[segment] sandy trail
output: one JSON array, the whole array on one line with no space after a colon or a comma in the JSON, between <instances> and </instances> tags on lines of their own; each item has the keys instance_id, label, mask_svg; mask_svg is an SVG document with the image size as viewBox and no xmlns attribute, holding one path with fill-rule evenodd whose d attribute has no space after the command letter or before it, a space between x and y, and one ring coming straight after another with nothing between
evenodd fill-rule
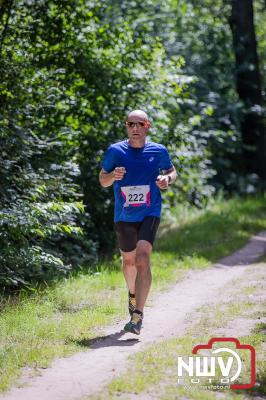
<instances>
[{"instance_id":1,"label":"sandy trail","mask_svg":"<svg viewBox=\"0 0 266 400\"><path fill-rule=\"evenodd\" d=\"M145 348L148 344L172 337L182 336L188 325L187 317L198 308L211 302L212 304L221 302L223 288L225 288L237 278L242 278L248 268L266 252L266 230L251 238L252 239L243 248L204 271L190 271L185 278L174 286L169 292L159 295L153 305L145 310L144 327L139 337L120 330L126 321L121 321L117 324L102 330L102 336L93 341L89 349L67 358L55 360L47 370L41 370L41 375L26 379L23 383L24 387L14 388L5 394L0 395L0 400L70 400L79 399L83 396L94 394L120 373L126 371L128 364L128 357L133 354Z\"/></svg>"}]
</instances>

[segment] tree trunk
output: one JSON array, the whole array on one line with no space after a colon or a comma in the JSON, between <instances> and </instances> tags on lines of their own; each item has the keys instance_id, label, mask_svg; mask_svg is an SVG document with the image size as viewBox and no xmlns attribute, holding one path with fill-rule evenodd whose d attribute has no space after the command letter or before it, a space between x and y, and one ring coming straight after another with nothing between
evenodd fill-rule
<instances>
[{"instance_id":1,"label":"tree trunk","mask_svg":"<svg viewBox=\"0 0 266 400\"><path fill-rule=\"evenodd\" d=\"M231 0L232 8L230 23L233 36L233 44L236 62L236 85L238 94L245 106L245 110L241 124L242 137L244 146L244 160L247 173L256 173L264 180L266 180L266 129L262 115L262 95L258 60L256 39L254 25L252 0Z\"/></svg>"}]
</instances>

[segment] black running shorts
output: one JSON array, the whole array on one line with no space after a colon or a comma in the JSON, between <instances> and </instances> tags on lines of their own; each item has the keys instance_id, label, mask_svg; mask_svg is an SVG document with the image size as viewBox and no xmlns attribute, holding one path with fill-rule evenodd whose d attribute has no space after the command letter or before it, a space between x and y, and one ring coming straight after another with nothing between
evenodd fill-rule
<instances>
[{"instance_id":1,"label":"black running shorts","mask_svg":"<svg viewBox=\"0 0 266 400\"><path fill-rule=\"evenodd\" d=\"M120 221L115 223L115 229L118 241L119 248L124 252L128 252L133 251L136 247L138 240L144 240L148 241L152 245L153 245L158 227L160 223L160 217L148 216L139 222L128 222Z\"/></svg>"}]
</instances>

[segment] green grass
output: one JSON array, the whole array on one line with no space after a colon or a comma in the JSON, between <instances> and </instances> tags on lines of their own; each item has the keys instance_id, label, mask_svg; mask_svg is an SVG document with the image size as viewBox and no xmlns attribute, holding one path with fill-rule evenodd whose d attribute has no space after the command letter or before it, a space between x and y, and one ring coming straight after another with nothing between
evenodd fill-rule
<instances>
[{"instance_id":1,"label":"green grass","mask_svg":"<svg viewBox=\"0 0 266 400\"><path fill-rule=\"evenodd\" d=\"M183 337L166 340L151 346L131 357L131 363L126 373L113 380L104 390L93 396L88 396L89 400L103 400L107 398L114 400L121 398L125 399L140 395L163 400L174 400L183 398L187 400L212 400L216 399L237 400L245 400L266 394L266 365L265 360L266 356L265 339L266 323L257 323L249 336L237 337L242 344L250 344L255 347L257 356L257 385L251 390L226 390L212 391L198 388L194 391L177 384L177 356L190 356L192 349L198 343L207 343L211 337L216 336L216 330L227 325L229 321L233 320L239 316L249 318L257 322L259 316L266 316L265 304L254 302L243 302L243 298L240 293L235 295L233 301L229 301L211 308L207 306L200 308L201 316L200 322L193 323ZM193 322L196 318L197 310L191 318ZM228 287L228 296L232 289ZM244 354L240 354L241 358L245 358ZM228 343L226 347L232 347Z\"/></svg>"},{"instance_id":2,"label":"green grass","mask_svg":"<svg viewBox=\"0 0 266 400\"><path fill-rule=\"evenodd\" d=\"M190 331L184 336L180 338L171 339L149 347L147 350L140 352L131 358L131 366L126 373L115 379L103 390L100 393L86 398L91 400L120 399L130 399L132 395L150 396L162 400L171 400L182 399L182 395L187 400L212 400L222 398L229 400L233 399L236 400L252 399L255 395L262 395L266 394L266 369L265 362L266 350L264 346L265 338L262 328L259 324L252 334L247 337L239 337L240 342L253 345L260 356L257 362L257 382L259 385L248 391L223 390L215 391L197 388L195 391L186 389L183 385L177 385L177 356L189 356L195 344L203 343L207 343L211 336L210 334L194 334L201 331L201 325L194 326L194 332Z\"/></svg>"},{"instance_id":3,"label":"green grass","mask_svg":"<svg viewBox=\"0 0 266 400\"><path fill-rule=\"evenodd\" d=\"M21 367L26 366L37 367L46 367L54 357L67 355L80 350L81 343L86 339L90 339L96 336L97 327L112 323L117 316L121 314L121 301L126 302L126 296L122 276L118 271L108 271L103 268L101 272L91 275L82 275L60 283L42 293L37 293L29 298L22 299L15 304L5 305L0 318L0 354L1 390L6 389L13 380L19 375Z\"/></svg>"},{"instance_id":4,"label":"green grass","mask_svg":"<svg viewBox=\"0 0 266 400\"><path fill-rule=\"evenodd\" d=\"M90 340L98 336L97 328L110 324L126 316L127 293L120 267L119 256L108 264L99 265L96 273L92 274L79 273L79 275L57 283L43 291L37 291L31 295L22 292L17 298L0 298L0 390L6 390L20 374L23 366L38 367L45 367L56 357L68 355L81 349L90 343ZM170 223L175 227L168 227L169 219L164 223L152 256L153 282L152 294L167 287L181 278L187 270L207 267L213 262L235 250L246 242L251 234L266 228L266 210L264 197L215 202L205 210L198 210L180 207L172 211Z\"/></svg>"},{"instance_id":5,"label":"green grass","mask_svg":"<svg viewBox=\"0 0 266 400\"><path fill-rule=\"evenodd\" d=\"M237 197L228 201L218 201L210 205L204 210L193 210L183 207L178 208L172 213L170 223L168 223L168 229L164 235L162 235L154 248L164 254L173 254L178 257L197 256L201 259L209 262L213 262L234 250L244 244L250 235L266 228L266 201L265 197L260 197L248 198L244 200Z\"/></svg>"}]
</instances>

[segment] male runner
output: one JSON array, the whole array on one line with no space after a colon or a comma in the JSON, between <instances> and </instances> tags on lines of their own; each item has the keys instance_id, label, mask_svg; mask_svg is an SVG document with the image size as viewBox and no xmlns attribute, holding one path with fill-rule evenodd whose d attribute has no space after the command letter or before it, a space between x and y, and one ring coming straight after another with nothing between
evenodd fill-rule
<instances>
[{"instance_id":1,"label":"male runner","mask_svg":"<svg viewBox=\"0 0 266 400\"><path fill-rule=\"evenodd\" d=\"M157 230L160 222L161 206L161 198L160 189L167 189L168 185L176 179L176 171L172 163L168 152L164 145L145 140L150 126L147 114L141 110L133 110L127 117L126 125L128 139L111 145L105 154L99 176L100 183L104 188L114 184L115 208L115 229L122 258L123 271L129 292L129 312L132 319L125 325L124 330L139 335L142 323L144 306L150 289L152 279L150 267L150 255Z\"/></svg>"}]
</instances>

